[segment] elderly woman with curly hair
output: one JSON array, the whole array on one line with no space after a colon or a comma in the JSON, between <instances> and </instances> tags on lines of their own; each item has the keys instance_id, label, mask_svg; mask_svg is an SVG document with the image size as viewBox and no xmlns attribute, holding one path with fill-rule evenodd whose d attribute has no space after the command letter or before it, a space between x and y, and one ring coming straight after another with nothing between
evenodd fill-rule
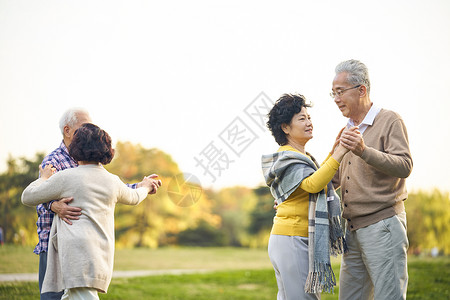
<instances>
[{"instance_id":1,"label":"elderly woman with curly hair","mask_svg":"<svg viewBox=\"0 0 450 300\"><path fill-rule=\"evenodd\" d=\"M330 262L330 254L342 253L346 249L340 222L340 203L339 198L334 191L331 180L337 170L344 155L349 151L339 144L338 138L332 151L320 167L309 153L305 149L306 144L313 136L313 126L307 110L309 106L302 95L292 94L284 94L277 101L269 113L267 125L280 147L276 153L262 156L262 162L263 174L277 205L277 210L269 241L268 250L269 256L274 268L278 287L278 300L293 299L320 299L320 291L331 291L336 283Z\"/></svg>"},{"instance_id":2,"label":"elderly woman with curly hair","mask_svg":"<svg viewBox=\"0 0 450 300\"><path fill-rule=\"evenodd\" d=\"M69 147L69 153L79 164L78 168L67 169L54 174L50 164L40 168L41 177L29 185L22 194L22 201L25 205L34 206L38 204L65 197L73 197L73 205L82 208L82 215L69 226L56 215L51 229L50 236L47 271L43 282L42 293L65 291L62 299L98 299L98 291L106 293L112 277L114 254L114 209L117 202L129 205L137 205L147 197L148 193L155 193L162 183L153 176L144 177L140 187L136 189L130 189L116 176L105 170L102 165L108 164L114 156L114 150L111 146L111 138L106 132L93 124L87 123L76 130L72 141Z\"/></svg>"}]
</instances>

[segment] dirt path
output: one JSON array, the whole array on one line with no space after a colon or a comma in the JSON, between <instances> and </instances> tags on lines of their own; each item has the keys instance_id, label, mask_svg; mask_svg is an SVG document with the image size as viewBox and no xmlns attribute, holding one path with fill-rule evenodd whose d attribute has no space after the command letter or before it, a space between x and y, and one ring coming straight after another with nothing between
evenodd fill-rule
<instances>
[{"instance_id":1,"label":"dirt path","mask_svg":"<svg viewBox=\"0 0 450 300\"><path fill-rule=\"evenodd\" d=\"M174 269L170 270L144 270L122 271L113 271L113 278L120 278L141 277L146 276L169 275L181 275L186 274L205 273L212 272L212 270L206 270L198 269L200 270L182 269ZM7 282L16 281L29 282L38 281L38 273L11 273L9 274L0 274L0 282Z\"/></svg>"}]
</instances>

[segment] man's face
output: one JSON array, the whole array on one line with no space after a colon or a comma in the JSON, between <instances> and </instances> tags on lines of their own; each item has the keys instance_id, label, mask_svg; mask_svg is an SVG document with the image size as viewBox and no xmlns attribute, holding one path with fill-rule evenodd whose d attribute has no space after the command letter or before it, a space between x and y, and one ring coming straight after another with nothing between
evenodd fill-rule
<instances>
[{"instance_id":1,"label":"man's face","mask_svg":"<svg viewBox=\"0 0 450 300\"><path fill-rule=\"evenodd\" d=\"M340 91L347 90L342 93L341 97L336 94L336 96L334 100L336 104L344 116L350 118L357 115L359 111L360 95L360 88L351 88L355 86L347 81L348 73L344 73L340 73L336 75L333 81L332 86L332 90L336 93Z\"/></svg>"}]
</instances>

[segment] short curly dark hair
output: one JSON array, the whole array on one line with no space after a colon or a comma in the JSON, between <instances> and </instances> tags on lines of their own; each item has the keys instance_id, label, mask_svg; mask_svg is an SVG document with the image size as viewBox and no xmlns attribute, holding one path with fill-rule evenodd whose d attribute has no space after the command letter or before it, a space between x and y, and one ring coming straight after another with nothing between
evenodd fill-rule
<instances>
[{"instance_id":1,"label":"short curly dark hair","mask_svg":"<svg viewBox=\"0 0 450 300\"><path fill-rule=\"evenodd\" d=\"M112 140L108 133L92 123L85 123L75 131L72 142L69 146L69 153L75 161L81 161L98 162L104 165L110 163L114 156L114 150L111 144Z\"/></svg>"},{"instance_id":2,"label":"short curly dark hair","mask_svg":"<svg viewBox=\"0 0 450 300\"><path fill-rule=\"evenodd\" d=\"M286 135L282 129L282 124L290 124L292 120L293 116L301 111L302 107L311 107L311 105L306 103L306 99L303 95L297 94L283 94L276 102L275 104L268 114L268 121L266 124L269 129L274 137L276 142L281 146L286 145L288 142Z\"/></svg>"}]
</instances>

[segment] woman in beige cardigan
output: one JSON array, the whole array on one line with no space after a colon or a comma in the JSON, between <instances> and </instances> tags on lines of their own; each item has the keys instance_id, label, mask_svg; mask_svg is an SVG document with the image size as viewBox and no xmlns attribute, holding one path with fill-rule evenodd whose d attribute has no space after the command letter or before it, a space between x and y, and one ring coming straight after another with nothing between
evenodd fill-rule
<instances>
[{"instance_id":1,"label":"woman in beige cardigan","mask_svg":"<svg viewBox=\"0 0 450 300\"><path fill-rule=\"evenodd\" d=\"M106 293L112 277L114 254L114 209L117 202L129 205L137 205L147 197L148 193L155 193L162 183L155 179L156 175L144 177L140 188L134 189L127 187L118 177L105 170L102 165L108 164L114 156L114 150L111 146L111 138L106 132L95 125L88 123L83 125L75 132L73 140L69 147L69 154L80 163L77 168L68 169L54 174L51 165L40 167L41 177L29 185L22 194L22 201L24 205L34 206L38 204L65 197L73 197L73 205L82 208L82 216L70 226L56 216L51 229L50 236L47 271L43 282L42 293L66 291L61 299L98 299L98 291Z\"/></svg>"}]
</instances>

